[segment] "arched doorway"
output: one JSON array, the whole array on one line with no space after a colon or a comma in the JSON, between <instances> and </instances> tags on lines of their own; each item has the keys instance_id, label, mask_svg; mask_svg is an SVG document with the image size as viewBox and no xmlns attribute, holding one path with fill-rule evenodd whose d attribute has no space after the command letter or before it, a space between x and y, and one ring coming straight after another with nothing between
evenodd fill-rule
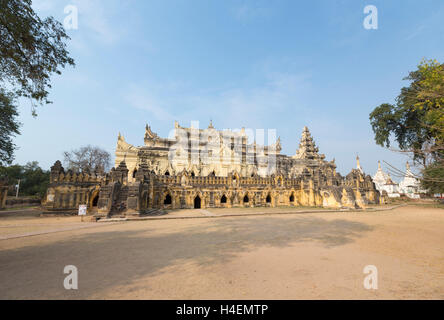
<instances>
[{"instance_id":1,"label":"arched doorway","mask_svg":"<svg viewBox=\"0 0 444 320\"><path fill-rule=\"evenodd\" d=\"M266 198L266 203L271 203L271 197L269 193Z\"/></svg>"},{"instance_id":2,"label":"arched doorway","mask_svg":"<svg viewBox=\"0 0 444 320\"><path fill-rule=\"evenodd\" d=\"M289 200L292 204L293 203L295 199L294 198L294 194L291 194Z\"/></svg>"},{"instance_id":3,"label":"arched doorway","mask_svg":"<svg viewBox=\"0 0 444 320\"><path fill-rule=\"evenodd\" d=\"M226 204L227 202L227 198L224 194L221 198L221 202L220 200L221 204Z\"/></svg>"},{"instance_id":4,"label":"arched doorway","mask_svg":"<svg viewBox=\"0 0 444 320\"><path fill-rule=\"evenodd\" d=\"M245 195L243 201L244 203L248 203L249 202L249 198L248 195Z\"/></svg>"},{"instance_id":5,"label":"arched doorway","mask_svg":"<svg viewBox=\"0 0 444 320\"><path fill-rule=\"evenodd\" d=\"M164 201L164 205L171 205L172 203L172 199L170 194L168 193L165 197Z\"/></svg>"},{"instance_id":6,"label":"arched doorway","mask_svg":"<svg viewBox=\"0 0 444 320\"><path fill-rule=\"evenodd\" d=\"M196 196L194 200L194 208L196 209L200 209L201 207L201 198L198 196Z\"/></svg>"}]
</instances>

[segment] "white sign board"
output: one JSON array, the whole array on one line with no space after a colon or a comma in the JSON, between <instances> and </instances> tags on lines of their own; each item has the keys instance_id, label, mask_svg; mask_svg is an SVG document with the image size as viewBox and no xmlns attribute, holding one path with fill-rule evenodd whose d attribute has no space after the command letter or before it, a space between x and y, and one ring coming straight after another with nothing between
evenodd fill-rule
<instances>
[{"instance_id":1,"label":"white sign board","mask_svg":"<svg viewBox=\"0 0 444 320\"><path fill-rule=\"evenodd\" d=\"M87 205L79 205L79 209L78 214L80 216L86 215L87 213Z\"/></svg>"}]
</instances>

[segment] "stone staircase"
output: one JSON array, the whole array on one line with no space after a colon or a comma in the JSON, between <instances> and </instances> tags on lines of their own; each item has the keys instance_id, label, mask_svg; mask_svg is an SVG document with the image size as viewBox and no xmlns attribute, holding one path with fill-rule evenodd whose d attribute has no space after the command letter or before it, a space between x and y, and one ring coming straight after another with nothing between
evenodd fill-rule
<instances>
[{"instance_id":1,"label":"stone staircase","mask_svg":"<svg viewBox=\"0 0 444 320\"><path fill-rule=\"evenodd\" d=\"M110 213L110 215L113 215L120 214L127 209L128 188L127 186L123 186L120 190L117 198L113 203Z\"/></svg>"}]
</instances>

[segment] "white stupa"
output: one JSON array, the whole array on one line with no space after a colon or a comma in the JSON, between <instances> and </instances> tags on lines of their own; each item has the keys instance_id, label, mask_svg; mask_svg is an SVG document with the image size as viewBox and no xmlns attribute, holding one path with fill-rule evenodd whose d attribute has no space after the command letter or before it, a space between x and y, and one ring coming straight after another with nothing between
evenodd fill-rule
<instances>
[{"instance_id":1,"label":"white stupa","mask_svg":"<svg viewBox=\"0 0 444 320\"><path fill-rule=\"evenodd\" d=\"M398 184L394 182L393 181L388 173L385 173L382 169L380 161L378 161L378 169L374 176L373 177L373 182L374 182L377 189L377 190L381 192L386 191L389 197L392 198L400 197L400 193L398 191Z\"/></svg>"},{"instance_id":2,"label":"white stupa","mask_svg":"<svg viewBox=\"0 0 444 320\"><path fill-rule=\"evenodd\" d=\"M406 170L404 178L399 184L399 192L402 193L411 198L416 199L420 198L420 194L422 193L426 193L426 190L422 190L421 187L420 182L414 175L411 170L409 163L407 161L406 166Z\"/></svg>"}]
</instances>

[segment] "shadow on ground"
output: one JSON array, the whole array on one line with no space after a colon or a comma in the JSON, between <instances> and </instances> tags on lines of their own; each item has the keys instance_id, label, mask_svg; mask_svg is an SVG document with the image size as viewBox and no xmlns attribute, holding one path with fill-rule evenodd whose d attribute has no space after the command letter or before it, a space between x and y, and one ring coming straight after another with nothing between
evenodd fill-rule
<instances>
[{"instance_id":1,"label":"shadow on ground","mask_svg":"<svg viewBox=\"0 0 444 320\"><path fill-rule=\"evenodd\" d=\"M109 231L100 227L97 232L84 234L58 242L45 245L38 244L17 249L0 251L0 299L50 299L57 298L66 299L86 298L101 290L109 289L115 286L128 284L143 277L160 272L165 267L191 261L205 266L235 259L237 254L263 246L284 247L299 242L315 242L327 248L348 244L364 233L372 230L371 225L339 219L331 220L304 216L306 217L280 218L273 217L225 218L208 220L204 223L197 222L176 232L169 233L155 233L151 222L134 222L122 225L121 229L135 229L124 231ZM65 265L76 265L79 271L79 290L65 290L63 286L63 269Z\"/></svg>"}]
</instances>

